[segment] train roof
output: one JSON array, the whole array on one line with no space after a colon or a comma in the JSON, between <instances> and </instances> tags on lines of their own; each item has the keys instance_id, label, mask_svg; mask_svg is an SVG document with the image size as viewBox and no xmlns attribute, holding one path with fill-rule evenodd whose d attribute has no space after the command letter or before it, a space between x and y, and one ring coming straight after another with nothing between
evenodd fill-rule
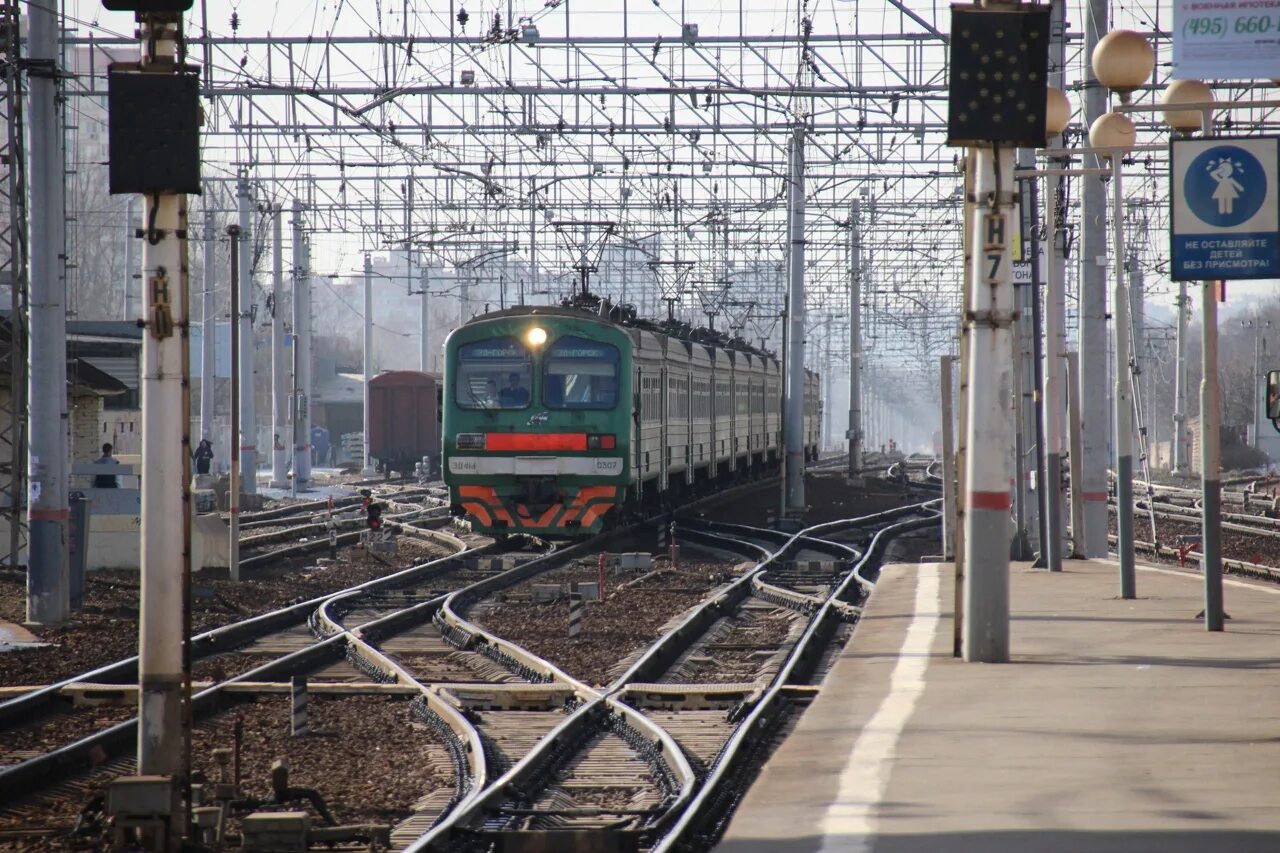
<instances>
[{"instance_id":1,"label":"train roof","mask_svg":"<svg viewBox=\"0 0 1280 853\"><path fill-rule=\"evenodd\" d=\"M473 318L463 325L470 325L498 318L535 316L542 317L560 317L579 320L592 320L604 324L645 331L689 343L726 350L742 352L766 359L777 359L776 353L752 345L741 337L717 330L700 327L674 320L655 321L639 317L633 304L613 304L609 299L589 294L578 294L559 305L526 305L503 309Z\"/></svg>"}]
</instances>

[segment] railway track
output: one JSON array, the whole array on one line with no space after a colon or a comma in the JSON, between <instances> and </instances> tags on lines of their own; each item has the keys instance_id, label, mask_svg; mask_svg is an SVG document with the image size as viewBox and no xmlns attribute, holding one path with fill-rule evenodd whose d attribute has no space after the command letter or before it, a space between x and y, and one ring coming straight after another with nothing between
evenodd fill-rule
<instances>
[{"instance_id":1,"label":"railway track","mask_svg":"<svg viewBox=\"0 0 1280 853\"><path fill-rule=\"evenodd\" d=\"M287 627L251 640L201 637L197 676L214 682L193 697L198 734L245 698L281 691L292 676L303 675L320 694L378 692L413 700L413 717L432 735L436 757L447 756L453 773L421 797L393 831L394 848L454 849L462 836L476 843L515 832L634 832L654 843L716 766L745 716L801 658L818 648L807 640L815 623L835 618L825 642L859 613L849 592L856 551L847 545L747 528L694 530L692 521L682 528L686 542L759 560L749 572L724 583L693 610L673 615L657 642L623 659L612 683L597 687L467 619L473 608L497 594L603 546L597 539L550 554L491 563L493 548L456 555L289 610ZM91 755L122 753L135 736L131 719L0 772L0 802L11 801L15 792L51 785L50 796L75 797L113 772L104 765L86 783L80 770ZM717 683L698 684L708 659L726 664ZM899 510L863 523L880 523L921 510ZM21 710L0 704L0 723ZM791 686L787 703L807 695ZM38 698L25 697L27 710L38 706ZM220 663L210 655L225 645ZM128 680L120 668L107 675Z\"/></svg>"},{"instance_id":2,"label":"railway track","mask_svg":"<svg viewBox=\"0 0 1280 853\"><path fill-rule=\"evenodd\" d=\"M555 668L550 674L560 688L533 712L547 733L530 746L527 733L520 745L527 752L411 846L411 850L489 850L518 836L558 834L562 844L575 833L627 835L642 849L659 849L677 822L692 835L700 830L705 807L728 788L722 767L740 760L732 744L749 720L760 720L758 710L812 694L797 682L823 674L838 627L856 618L865 582L857 579L856 567L866 565L866 555L844 544L824 541L812 535L789 536L741 526L708 524L699 527L681 526L683 537L704 547L753 555L756 565L677 620L612 683L595 690ZM871 517L821 526L832 530L869 524L904 529L937 522L935 517L897 522L923 511L915 506ZM470 637L505 644L456 612L475 591L466 589L446 605L456 626ZM797 565L816 570L813 551L842 566L819 577L819 571L795 571ZM522 728L503 717L496 736L509 762L508 740L501 732ZM709 662L720 677L705 681ZM551 706L558 705L569 713L557 715Z\"/></svg>"}]
</instances>

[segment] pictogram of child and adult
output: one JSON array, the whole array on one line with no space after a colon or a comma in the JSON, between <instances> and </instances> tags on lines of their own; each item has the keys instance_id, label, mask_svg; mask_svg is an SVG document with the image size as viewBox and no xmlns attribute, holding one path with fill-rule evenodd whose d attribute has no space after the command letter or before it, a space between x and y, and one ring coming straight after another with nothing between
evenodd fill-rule
<instances>
[{"instance_id":1,"label":"pictogram of child and adult","mask_svg":"<svg viewBox=\"0 0 1280 853\"><path fill-rule=\"evenodd\" d=\"M1273 192L1268 189L1274 179L1263 165L1264 160L1271 160L1267 154L1262 160L1244 144L1215 143L1194 156L1187 169L1182 184L1185 202L1191 213L1209 228L1238 228L1253 219L1270 197L1275 204Z\"/></svg>"},{"instance_id":2,"label":"pictogram of child and adult","mask_svg":"<svg viewBox=\"0 0 1280 853\"><path fill-rule=\"evenodd\" d=\"M1235 202L1246 188L1233 175L1243 172L1243 164L1238 161L1233 161L1228 157L1223 157L1216 161L1211 160L1207 167L1210 177L1218 184L1211 197L1217 202L1219 216L1230 216L1234 211Z\"/></svg>"}]
</instances>

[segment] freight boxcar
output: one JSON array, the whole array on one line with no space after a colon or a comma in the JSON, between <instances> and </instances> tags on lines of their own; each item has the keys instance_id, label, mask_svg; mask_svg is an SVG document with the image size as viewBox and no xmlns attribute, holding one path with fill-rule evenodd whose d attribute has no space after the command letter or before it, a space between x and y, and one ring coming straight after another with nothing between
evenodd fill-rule
<instances>
[{"instance_id":1,"label":"freight boxcar","mask_svg":"<svg viewBox=\"0 0 1280 853\"><path fill-rule=\"evenodd\" d=\"M388 371L375 376L370 383L370 453L377 462L379 471L389 475L393 471L406 476L412 474L416 463L428 458L432 473L439 470L441 448L439 406L440 381L437 375L414 371Z\"/></svg>"}]
</instances>

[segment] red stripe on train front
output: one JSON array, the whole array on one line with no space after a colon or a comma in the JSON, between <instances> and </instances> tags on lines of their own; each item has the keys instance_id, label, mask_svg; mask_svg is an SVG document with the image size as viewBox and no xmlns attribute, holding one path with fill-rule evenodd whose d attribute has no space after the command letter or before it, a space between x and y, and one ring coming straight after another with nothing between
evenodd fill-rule
<instances>
[{"instance_id":1,"label":"red stripe on train front","mask_svg":"<svg viewBox=\"0 0 1280 853\"><path fill-rule=\"evenodd\" d=\"M515 433L486 433L485 438L485 449L490 451L587 451L587 435L583 433L547 433L537 434Z\"/></svg>"}]
</instances>

